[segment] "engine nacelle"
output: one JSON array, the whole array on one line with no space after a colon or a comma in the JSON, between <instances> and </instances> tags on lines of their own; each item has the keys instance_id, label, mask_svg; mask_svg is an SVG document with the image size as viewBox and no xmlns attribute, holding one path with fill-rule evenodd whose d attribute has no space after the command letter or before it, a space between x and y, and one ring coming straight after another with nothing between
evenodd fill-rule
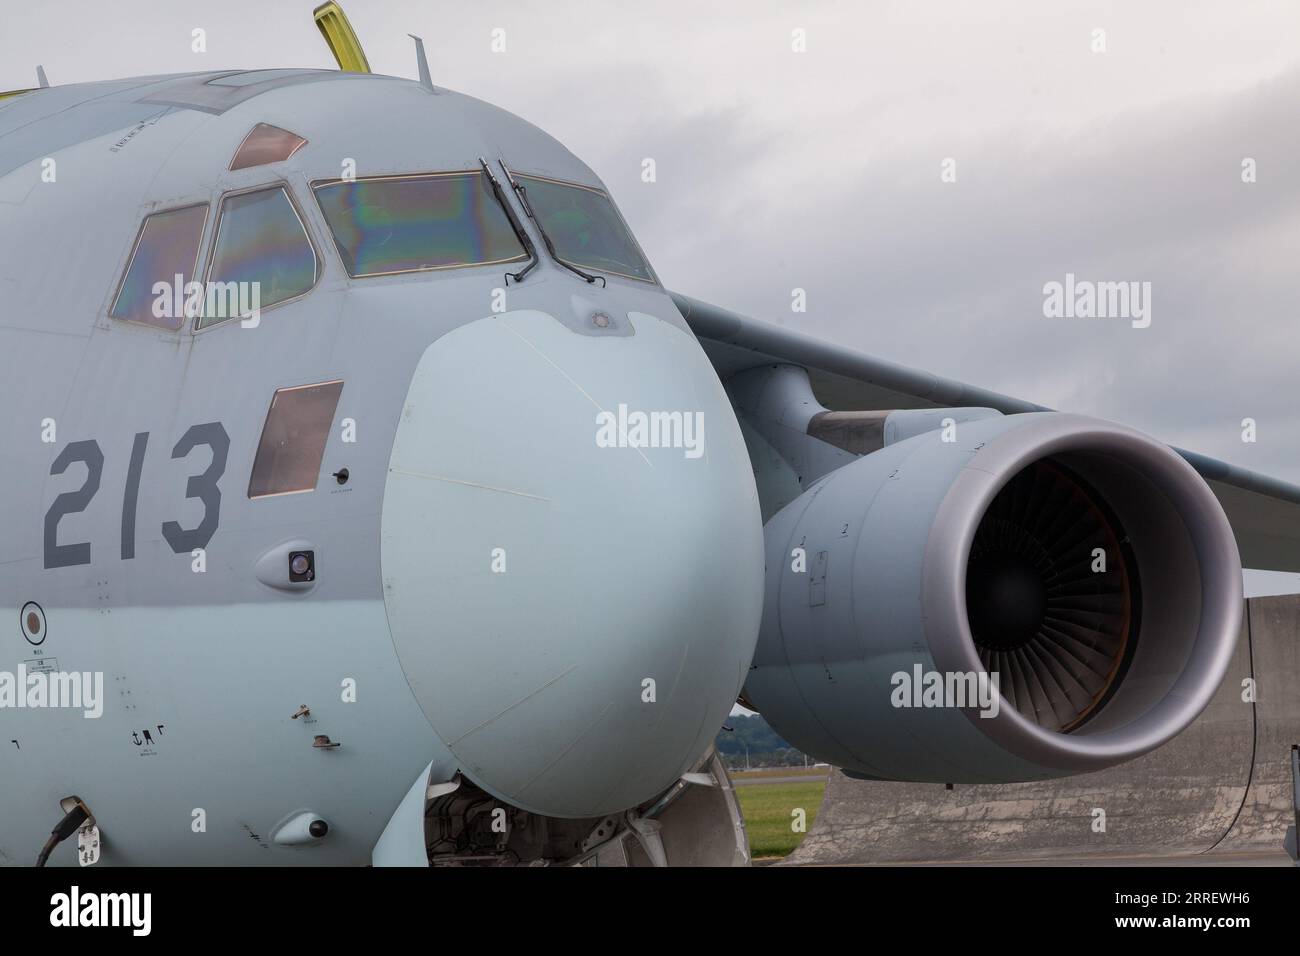
<instances>
[{"instance_id":1,"label":"engine nacelle","mask_svg":"<svg viewBox=\"0 0 1300 956\"><path fill-rule=\"evenodd\" d=\"M873 452L828 475L771 518L766 527L767 587L761 636L744 692L779 734L804 751L857 774L878 779L972 783L1021 781L1093 771L1131 759L1162 745L1189 725L1215 694L1233 655L1243 609L1240 560L1229 522L1203 479L1170 448L1125 426L1079 416L1046 412L964 422L952 431L921 434Z\"/></svg>"}]
</instances>

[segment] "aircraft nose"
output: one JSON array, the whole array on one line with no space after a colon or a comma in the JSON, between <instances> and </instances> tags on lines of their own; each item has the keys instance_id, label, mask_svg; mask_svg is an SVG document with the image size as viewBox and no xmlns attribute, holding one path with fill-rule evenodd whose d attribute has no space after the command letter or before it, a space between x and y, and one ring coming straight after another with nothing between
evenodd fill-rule
<instances>
[{"instance_id":1,"label":"aircraft nose","mask_svg":"<svg viewBox=\"0 0 1300 956\"><path fill-rule=\"evenodd\" d=\"M382 570L390 627L408 682L435 731L473 782L514 805L549 816L595 816L627 809L655 796L697 761L729 713L751 661L762 606L763 556L761 520L749 457L726 395L697 341L673 324L632 312L603 334L577 334L544 312L520 311L469 323L431 344L418 365L394 442L382 516Z\"/></svg>"}]
</instances>

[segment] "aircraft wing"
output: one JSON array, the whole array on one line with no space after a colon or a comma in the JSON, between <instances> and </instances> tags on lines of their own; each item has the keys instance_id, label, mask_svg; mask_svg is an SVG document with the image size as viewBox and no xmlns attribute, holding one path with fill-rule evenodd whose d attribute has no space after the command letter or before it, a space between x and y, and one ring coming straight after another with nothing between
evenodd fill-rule
<instances>
[{"instance_id":1,"label":"aircraft wing","mask_svg":"<svg viewBox=\"0 0 1300 956\"><path fill-rule=\"evenodd\" d=\"M829 409L856 410L946 407L990 407L1007 414L1053 410L1046 407L880 359L791 330L744 316L678 293L670 295L701 342L722 380L747 369L773 363L795 364L806 369L816 397ZM1300 487L1186 450L1174 449L1203 476L1223 507L1234 529L1243 566L1261 570L1300 571Z\"/></svg>"}]
</instances>

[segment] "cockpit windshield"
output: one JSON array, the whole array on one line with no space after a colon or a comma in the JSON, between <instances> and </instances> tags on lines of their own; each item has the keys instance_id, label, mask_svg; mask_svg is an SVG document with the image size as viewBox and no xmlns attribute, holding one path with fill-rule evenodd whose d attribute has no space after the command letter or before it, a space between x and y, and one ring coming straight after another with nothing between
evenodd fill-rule
<instances>
[{"instance_id":1,"label":"cockpit windshield","mask_svg":"<svg viewBox=\"0 0 1300 956\"><path fill-rule=\"evenodd\" d=\"M516 261L527 257L510 221L490 191L480 171L472 171L333 181L313 185L316 197L331 230L340 255L351 277L358 277Z\"/></svg>"},{"instance_id":2,"label":"cockpit windshield","mask_svg":"<svg viewBox=\"0 0 1300 956\"><path fill-rule=\"evenodd\" d=\"M570 265L650 282L656 281L650 267L622 218L606 193L594 188L516 173L513 178L524 187L528 201L553 245L557 257Z\"/></svg>"}]
</instances>

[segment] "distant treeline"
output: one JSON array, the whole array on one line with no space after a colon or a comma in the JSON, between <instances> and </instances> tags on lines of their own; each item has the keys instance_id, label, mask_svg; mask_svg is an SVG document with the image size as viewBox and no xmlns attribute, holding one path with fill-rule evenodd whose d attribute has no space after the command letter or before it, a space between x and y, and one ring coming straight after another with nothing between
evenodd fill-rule
<instances>
[{"instance_id":1,"label":"distant treeline","mask_svg":"<svg viewBox=\"0 0 1300 956\"><path fill-rule=\"evenodd\" d=\"M775 733L761 715L746 716L737 714L728 718L725 725L732 730L723 729L717 735L716 746L727 767L733 770L746 768L746 744L750 767L803 766L805 762L805 755Z\"/></svg>"}]
</instances>

